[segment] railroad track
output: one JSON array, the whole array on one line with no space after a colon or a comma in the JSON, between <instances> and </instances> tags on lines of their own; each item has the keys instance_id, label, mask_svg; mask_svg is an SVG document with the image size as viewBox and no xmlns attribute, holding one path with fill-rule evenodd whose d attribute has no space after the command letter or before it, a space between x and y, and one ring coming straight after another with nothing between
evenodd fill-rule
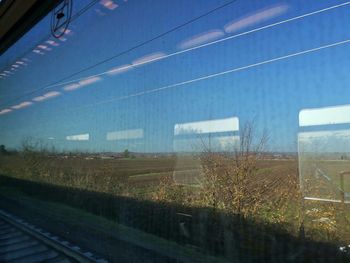
<instances>
[{"instance_id":1,"label":"railroad track","mask_svg":"<svg viewBox=\"0 0 350 263\"><path fill-rule=\"evenodd\" d=\"M108 261L99 257L88 251L86 251L77 246L72 244L26 222L19 218L0 209L0 263L37 263L41 262L50 263L74 263L78 262L89 263L107 263Z\"/></svg>"}]
</instances>

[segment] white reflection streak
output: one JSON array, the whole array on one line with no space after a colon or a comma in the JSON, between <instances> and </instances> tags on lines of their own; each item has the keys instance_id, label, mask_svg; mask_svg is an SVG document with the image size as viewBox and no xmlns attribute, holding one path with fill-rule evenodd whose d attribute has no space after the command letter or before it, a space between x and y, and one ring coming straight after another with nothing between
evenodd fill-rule
<instances>
[{"instance_id":1,"label":"white reflection streak","mask_svg":"<svg viewBox=\"0 0 350 263\"><path fill-rule=\"evenodd\" d=\"M49 92L44 95L44 97L49 98L57 97L57 96L61 95L61 93L56 91L51 91L53 92Z\"/></svg>"},{"instance_id":2,"label":"white reflection streak","mask_svg":"<svg viewBox=\"0 0 350 263\"><path fill-rule=\"evenodd\" d=\"M119 6L111 0L101 0L100 3L102 5L106 8L110 10L113 10Z\"/></svg>"},{"instance_id":3,"label":"white reflection streak","mask_svg":"<svg viewBox=\"0 0 350 263\"><path fill-rule=\"evenodd\" d=\"M299 126L307 126L324 125L341 124L346 123L350 123L350 105L342 105L340 106L335 106L318 108L310 109L304 109L299 112Z\"/></svg>"},{"instance_id":4,"label":"white reflection streak","mask_svg":"<svg viewBox=\"0 0 350 263\"><path fill-rule=\"evenodd\" d=\"M79 85L82 86L89 85L98 81L102 79L98 77L93 76L95 77L90 77L83 79L79 81Z\"/></svg>"},{"instance_id":5,"label":"white reflection streak","mask_svg":"<svg viewBox=\"0 0 350 263\"><path fill-rule=\"evenodd\" d=\"M163 52L154 52L156 53L149 54L137 59L132 62L132 64L128 64L116 67L117 68L112 68L111 70L94 75L94 76L98 76L106 74L113 75L122 73L127 71L135 67L139 66L156 61L160 60L168 56Z\"/></svg>"},{"instance_id":6,"label":"white reflection streak","mask_svg":"<svg viewBox=\"0 0 350 263\"><path fill-rule=\"evenodd\" d=\"M261 10L251 15L246 16L228 24L224 27L226 33L231 33L245 27L247 27L265 20L273 18L287 11L288 7L287 5L280 5L276 6Z\"/></svg>"},{"instance_id":7,"label":"white reflection streak","mask_svg":"<svg viewBox=\"0 0 350 263\"><path fill-rule=\"evenodd\" d=\"M220 39L201 45L183 50L179 51L169 54L166 55L161 58L155 59L156 60L160 60L175 56L192 51L198 49L216 44L229 40L254 33L257 32L270 28L287 23L301 19L307 17L325 12L334 9L345 6L350 4L350 2L346 2L338 5L336 5L319 10L313 12L298 16L278 22L261 27L244 32L235 35ZM68 84L71 83L81 80L82 78L78 79L72 80L65 82L64 82L44 87L46 88L50 88ZM101 76L106 74L110 71L105 71L91 76ZM141 65L142 64L138 64L137 66ZM152 62L153 60L152 60L148 62Z\"/></svg>"},{"instance_id":8,"label":"white reflection streak","mask_svg":"<svg viewBox=\"0 0 350 263\"><path fill-rule=\"evenodd\" d=\"M46 54L42 52L42 51L35 49L32 51L37 54L43 55Z\"/></svg>"},{"instance_id":9,"label":"white reflection streak","mask_svg":"<svg viewBox=\"0 0 350 263\"><path fill-rule=\"evenodd\" d=\"M75 83L68 85L64 87L63 86L63 90L68 91L72 91L83 87L87 85L89 85L101 80L101 79L102 78L93 76L94 77L91 77L85 78L79 81L79 83Z\"/></svg>"},{"instance_id":10,"label":"white reflection streak","mask_svg":"<svg viewBox=\"0 0 350 263\"><path fill-rule=\"evenodd\" d=\"M38 45L37 48L48 51L49 51L53 50L45 45Z\"/></svg>"},{"instance_id":11,"label":"white reflection streak","mask_svg":"<svg viewBox=\"0 0 350 263\"><path fill-rule=\"evenodd\" d=\"M321 201L328 202L336 203L340 203L343 201L339 200L336 200L324 198L308 197L304 197L305 200ZM345 200L344 203L350 203L350 202Z\"/></svg>"},{"instance_id":12,"label":"white reflection streak","mask_svg":"<svg viewBox=\"0 0 350 263\"><path fill-rule=\"evenodd\" d=\"M264 61L237 68L205 76L194 79L181 82L169 85L159 88L149 90L140 92L133 94L115 98L105 101L97 103L91 105L98 105L120 100L126 99L147 94L156 92L184 85L211 78L228 74L263 65L268 64L286 59L303 55L321 50L341 45L345 44L350 43L350 39L344 41L338 42L331 44L303 51L287 55Z\"/></svg>"},{"instance_id":13,"label":"white reflection streak","mask_svg":"<svg viewBox=\"0 0 350 263\"><path fill-rule=\"evenodd\" d=\"M11 109L4 109L0 111L0 115L3 115L12 111Z\"/></svg>"},{"instance_id":14,"label":"white reflection streak","mask_svg":"<svg viewBox=\"0 0 350 263\"><path fill-rule=\"evenodd\" d=\"M61 33L63 33L67 35L72 35L73 33L73 31L67 28L66 29L62 28L60 29Z\"/></svg>"},{"instance_id":15,"label":"white reflection streak","mask_svg":"<svg viewBox=\"0 0 350 263\"><path fill-rule=\"evenodd\" d=\"M40 102L45 100L46 98L43 96L39 96L32 99L32 100L36 102Z\"/></svg>"},{"instance_id":16,"label":"white reflection streak","mask_svg":"<svg viewBox=\"0 0 350 263\"><path fill-rule=\"evenodd\" d=\"M166 56L166 54L162 52L156 52L144 56L133 61L132 64L133 66L137 66L152 62L159 60Z\"/></svg>"},{"instance_id":17,"label":"white reflection streak","mask_svg":"<svg viewBox=\"0 0 350 263\"><path fill-rule=\"evenodd\" d=\"M187 123L175 124L174 129L174 135L193 134L212 133L225 132L234 131L238 131L239 129L239 119L236 117L231 117L233 118L219 119L209 120L194 122Z\"/></svg>"},{"instance_id":18,"label":"white reflection streak","mask_svg":"<svg viewBox=\"0 0 350 263\"><path fill-rule=\"evenodd\" d=\"M10 108L15 109L16 109L16 110L24 108L32 105L33 103L28 101L24 101L26 102L23 102L19 104L15 105Z\"/></svg>"},{"instance_id":19,"label":"white reflection streak","mask_svg":"<svg viewBox=\"0 0 350 263\"><path fill-rule=\"evenodd\" d=\"M124 65L120 66L113 68L107 72L105 72L109 75L114 75L118 74L123 73L133 68L133 66L131 65Z\"/></svg>"},{"instance_id":20,"label":"white reflection streak","mask_svg":"<svg viewBox=\"0 0 350 263\"><path fill-rule=\"evenodd\" d=\"M89 139L89 133L84 134L72 135L66 136L66 140L73 141L88 141Z\"/></svg>"},{"instance_id":21,"label":"white reflection streak","mask_svg":"<svg viewBox=\"0 0 350 263\"><path fill-rule=\"evenodd\" d=\"M192 47L197 46L204 43L217 39L224 36L224 32L220 30L212 30L207 32L199 34L188 39L180 43L179 46L180 49L186 49Z\"/></svg>"},{"instance_id":22,"label":"white reflection streak","mask_svg":"<svg viewBox=\"0 0 350 263\"><path fill-rule=\"evenodd\" d=\"M41 96L36 97L31 100L38 102L39 102L49 99L56 97L61 95L61 93L56 91L51 91L53 92L49 92Z\"/></svg>"},{"instance_id":23,"label":"white reflection streak","mask_svg":"<svg viewBox=\"0 0 350 263\"><path fill-rule=\"evenodd\" d=\"M78 89L81 87L79 84L73 83L74 84L66 85L63 89L66 91L70 91Z\"/></svg>"},{"instance_id":24,"label":"white reflection streak","mask_svg":"<svg viewBox=\"0 0 350 263\"><path fill-rule=\"evenodd\" d=\"M52 46L59 46L59 43L56 42L52 40L47 40L46 43L50 44Z\"/></svg>"},{"instance_id":25,"label":"white reflection streak","mask_svg":"<svg viewBox=\"0 0 350 263\"><path fill-rule=\"evenodd\" d=\"M160 58L154 60L160 60L164 59L185 53L205 47L209 46L229 40L254 33L257 32L270 28L287 23L305 18L314 15L345 6L350 4L350 2L346 2L341 4L332 6L327 8L308 13L278 22L261 27L244 32L231 36L214 41L194 47L187 49L168 54ZM73 80L69 81L63 82L57 84L51 85L44 87L44 89L60 86L76 82L85 78L81 78ZM91 77L100 76L107 74L108 74L109 71L105 71L91 76ZM147 62L148 63L152 61ZM140 65L142 64L137 64Z\"/></svg>"},{"instance_id":26,"label":"white reflection streak","mask_svg":"<svg viewBox=\"0 0 350 263\"><path fill-rule=\"evenodd\" d=\"M260 31L280 25L294 21L311 16L322 13L327 11L345 6L350 4L350 2L346 2L341 4L332 6L298 16L278 22L261 27L244 32L235 35L220 39L198 46L183 50L172 53L164 56L164 57L156 59L156 60L160 60L164 59L185 53L198 49L209 46L226 41L232 39L247 35ZM86 78L80 78L78 79L72 80L51 85L47 86L41 89L46 89L56 87L73 83L81 80ZM90 76L92 77L96 77L101 76L107 74L110 70L103 72ZM65 87L62 89L66 90ZM67 89L70 90L72 89ZM131 95L134 96L136 95Z\"/></svg>"}]
</instances>

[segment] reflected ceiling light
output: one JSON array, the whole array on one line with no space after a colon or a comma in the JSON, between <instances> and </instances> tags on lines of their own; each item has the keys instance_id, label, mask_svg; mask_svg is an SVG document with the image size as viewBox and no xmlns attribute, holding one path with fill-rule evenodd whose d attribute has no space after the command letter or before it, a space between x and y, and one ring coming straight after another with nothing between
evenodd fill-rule
<instances>
[{"instance_id":1,"label":"reflected ceiling light","mask_svg":"<svg viewBox=\"0 0 350 263\"><path fill-rule=\"evenodd\" d=\"M46 54L42 52L42 51L35 49L32 51L37 54L43 55Z\"/></svg>"},{"instance_id":2,"label":"reflected ceiling light","mask_svg":"<svg viewBox=\"0 0 350 263\"><path fill-rule=\"evenodd\" d=\"M45 45L39 45L36 47L44 50L51 51L52 49Z\"/></svg>"},{"instance_id":3,"label":"reflected ceiling light","mask_svg":"<svg viewBox=\"0 0 350 263\"><path fill-rule=\"evenodd\" d=\"M225 32L230 33L234 32L243 28L259 23L269 19L271 19L284 13L288 10L288 5L284 4L279 4L281 5L276 5L272 7L266 8L264 9L247 16L238 19L231 22L224 26Z\"/></svg>"},{"instance_id":4,"label":"reflected ceiling light","mask_svg":"<svg viewBox=\"0 0 350 263\"><path fill-rule=\"evenodd\" d=\"M205 32L192 37L180 43L179 46L180 49L185 49L200 45L215 40L224 36L226 34L221 30L212 30Z\"/></svg>"},{"instance_id":5,"label":"reflected ceiling light","mask_svg":"<svg viewBox=\"0 0 350 263\"><path fill-rule=\"evenodd\" d=\"M62 28L61 27L60 31L65 34L67 35L71 35L73 31L67 28L66 29Z\"/></svg>"},{"instance_id":6,"label":"reflected ceiling light","mask_svg":"<svg viewBox=\"0 0 350 263\"><path fill-rule=\"evenodd\" d=\"M133 68L132 65L131 65L125 64L127 65L124 65L113 68L107 72L107 74L112 75L114 75L122 73L127 71Z\"/></svg>"},{"instance_id":7,"label":"reflected ceiling light","mask_svg":"<svg viewBox=\"0 0 350 263\"><path fill-rule=\"evenodd\" d=\"M68 91L77 90L75 89L81 88L81 85L77 84L78 83L74 83L72 84L66 85L63 89L63 90Z\"/></svg>"},{"instance_id":8,"label":"reflected ceiling light","mask_svg":"<svg viewBox=\"0 0 350 263\"><path fill-rule=\"evenodd\" d=\"M11 109L4 109L0 111L0 115L2 115L8 113L12 111Z\"/></svg>"},{"instance_id":9,"label":"reflected ceiling light","mask_svg":"<svg viewBox=\"0 0 350 263\"><path fill-rule=\"evenodd\" d=\"M88 141L89 139L89 133L84 134L72 135L66 136L66 140L71 141Z\"/></svg>"},{"instance_id":10,"label":"reflected ceiling light","mask_svg":"<svg viewBox=\"0 0 350 263\"><path fill-rule=\"evenodd\" d=\"M154 52L156 53L152 53L139 58L133 61L132 64L133 66L137 66L152 62L160 59L165 56L166 56L166 54L162 52Z\"/></svg>"},{"instance_id":11,"label":"reflected ceiling light","mask_svg":"<svg viewBox=\"0 0 350 263\"><path fill-rule=\"evenodd\" d=\"M102 79L101 78L96 76L97 77L89 77L85 79L79 81L79 85L82 86L89 85L98 81Z\"/></svg>"},{"instance_id":12,"label":"reflected ceiling light","mask_svg":"<svg viewBox=\"0 0 350 263\"><path fill-rule=\"evenodd\" d=\"M110 10L113 10L119 6L111 0L101 0L100 3L102 5L106 8Z\"/></svg>"},{"instance_id":13,"label":"reflected ceiling light","mask_svg":"<svg viewBox=\"0 0 350 263\"><path fill-rule=\"evenodd\" d=\"M45 100L46 98L43 96L39 96L32 99L32 100L36 102L40 102Z\"/></svg>"},{"instance_id":14,"label":"reflected ceiling light","mask_svg":"<svg viewBox=\"0 0 350 263\"><path fill-rule=\"evenodd\" d=\"M84 86L92 84L100 80L101 80L101 78L96 76L97 77L90 77L80 80L79 83L75 83L67 85L63 87L63 90L68 91L70 91L78 89L83 87Z\"/></svg>"},{"instance_id":15,"label":"reflected ceiling light","mask_svg":"<svg viewBox=\"0 0 350 263\"><path fill-rule=\"evenodd\" d=\"M39 102L42 101L56 97L60 95L61 95L61 93L57 91L52 91L50 92L49 92L41 96L40 96L33 98L33 101Z\"/></svg>"},{"instance_id":16,"label":"reflected ceiling light","mask_svg":"<svg viewBox=\"0 0 350 263\"><path fill-rule=\"evenodd\" d=\"M52 40L47 40L46 43L50 44L52 46L59 46L59 43L56 42Z\"/></svg>"},{"instance_id":17,"label":"reflected ceiling light","mask_svg":"<svg viewBox=\"0 0 350 263\"><path fill-rule=\"evenodd\" d=\"M49 98L57 97L57 96L61 95L61 93L57 91L53 91L46 93L44 96L44 97Z\"/></svg>"},{"instance_id":18,"label":"reflected ceiling light","mask_svg":"<svg viewBox=\"0 0 350 263\"><path fill-rule=\"evenodd\" d=\"M16 110L24 108L29 106L33 104L33 103L29 101L24 101L26 102L23 102L19 104L15 105L10 108L15 109L16 109Z\"/></svg>"},{"instance_id":19,"label":"reflected ceiling light","mask_svg":"<svg viewBox=\"0 0 350 263\"><path fill-rule=\"evenodd\" d=\"M196 122L184 123L179 124L175 124L174 129L174 135L193 134L213 133L224 132L239 131L239 120L236 116L231 118L221 119L208 120Z\"/></svg>"},{"instance_id":20,"label":"reflected ceiling light","mask_svg":"<svg viewBox=\"0 0 350 263\"><path fill-rule=\"evenodd\" d=\"M337 106L319 108L309 109L304 109L299 112L299 126L307 126L324 125L343 124L350 123L350 105L341 105Z\"/></svg>"}]
</instances>

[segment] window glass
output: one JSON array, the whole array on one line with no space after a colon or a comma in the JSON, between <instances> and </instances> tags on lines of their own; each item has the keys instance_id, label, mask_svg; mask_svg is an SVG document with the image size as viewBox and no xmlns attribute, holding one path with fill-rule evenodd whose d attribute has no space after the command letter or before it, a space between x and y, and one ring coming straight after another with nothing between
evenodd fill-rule
<instances>
[{"instance_id":1,"label":"window glass","mask_svg":"<svg viewBox=\"0 0 350 263\"><path fill-rule=\"evenodd\" d=\"M327 262L331 259L347 262L349 256L350 151L350 110L349 69L350 35L350 1L255 0L151 1L119 0L83 1L72 1L72 12L66 27L58 28L59 38L51 33L54 12L47 15L0 57L0 188L0 208L24 218L97 253L112 262L195 262L237 261L248 262Z\"/></svg>"}]
</instances>

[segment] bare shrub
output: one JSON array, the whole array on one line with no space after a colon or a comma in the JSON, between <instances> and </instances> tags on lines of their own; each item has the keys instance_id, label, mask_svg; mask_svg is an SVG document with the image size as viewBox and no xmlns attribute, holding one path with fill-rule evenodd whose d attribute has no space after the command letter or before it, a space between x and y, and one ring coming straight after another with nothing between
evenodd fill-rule
<instances>
[{"instance_id":1,"label":"bare shrub","mask_svg":"<svg viewBox=\"0 0 350 263\"><path fill-rule=\"evenodd\" d=\"M214 208L223 209L231 213L246 215L254 213L260 208L263 193L267 185L261 184L257 184L257 170L258 172L257 162L261 153L266 145L268 138L266 132L256 141L252 123L246 123L241 131L239 143L232 153L211 152L207 147L201 157L201 161L203 169L203 178L201 196L204 204Z\"/></svg>"},{"instance_id":2,"label":"bare shrub","mask_svg":"<svg viewBox=\"0 0 350 263\"><path fill-rule=\"evenodd\" d=\"M33 137L26 137L22 142L21 152L25 163L25 168L23 176L29 177L31 179L41 179L47 177L49 177L50 173L48 167L49 167L48 158L49 153L48 146L41 140L34 139Z\"/></svg>"},{"instance_id":3,"label":"bare shrub","mask_svg":"<svg viewBox=\"0 0 350 263\"><path fill-rule=\"evenodd\" d=\"M168 202L173 202L179 204L190 206L194 204L193 196L194 195L190 193L191 190L187 187L183 185L177 184L176 184L172 178L168 177L165 177L160 180L159 184L153 194L152 198L154 201L163 202L163 203Z\"/></svg>"},{"instance_id":4,"label":"bare shrub","mask_svg":"<svg viewBox=\"0 0 350 263\"><path fill-rule=\"evenodd\" d=\"M309 229L308 234L314 238L312 239L324 241L325 239L328 241L334 241L338 238L337 227L338 222L337 221L337 210L334 204L330 203L331 204L322 204L313 202L308 206L312 206L304 212L308 220Z\"/></svg>"}]
</instances>

